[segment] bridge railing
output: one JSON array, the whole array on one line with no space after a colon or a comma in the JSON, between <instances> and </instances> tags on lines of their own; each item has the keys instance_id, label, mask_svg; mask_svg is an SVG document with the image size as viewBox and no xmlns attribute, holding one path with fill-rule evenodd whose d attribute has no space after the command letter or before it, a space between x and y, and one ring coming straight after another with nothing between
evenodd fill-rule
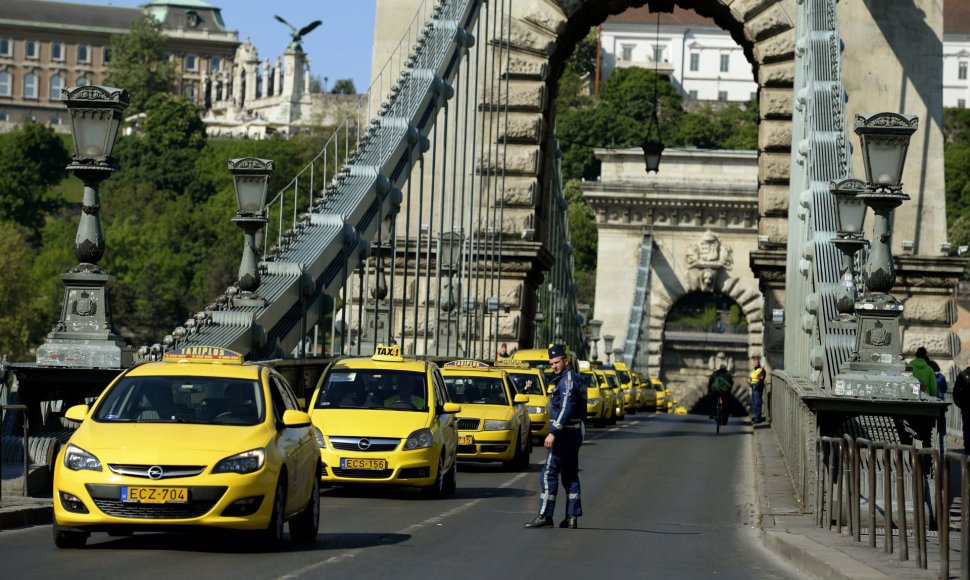
<instances>
[{"instance_id":1,"label":"bridge railing","mask_svg":"<svg viewBox=\"0 0 970 580\"><path fill-rule=\"evenodd\" d=\"M766 400L770 401L770 416L771 427L779 441L788 472L792 481L796 497L802 507L809 508L815 506L816 494L816 474L818 469L813 438L816 432L816 415L803 400L804 396L815 389L807 378L794 376L783 371L776 371L771 374L770 391Z\"/></svg>"}]
</instances>

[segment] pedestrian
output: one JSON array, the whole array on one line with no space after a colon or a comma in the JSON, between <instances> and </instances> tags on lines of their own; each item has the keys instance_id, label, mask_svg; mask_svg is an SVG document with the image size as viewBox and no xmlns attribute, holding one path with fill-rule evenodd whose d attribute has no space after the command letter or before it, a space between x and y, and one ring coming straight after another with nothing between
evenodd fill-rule
<instances>
[{"instance_id":1,"label":"pedestrian","mask_svg":"<svg viewBox=\"0 0 970 580\"><path fill-rule=\"evenodd\" d=\"M578 529L578 518L582 516L581 491L578 473L578 454L582 441L582 423L586 413L585 382L579 373L570 366L564 346L553 343L548 349L549 364L553 374L549 380L554 386L550 396L552 419L549 432L544 441L544 447L548 449L546 462L540 473L540 493L539 512L535 519L525 524L525 528L538 528L553 527L553 518L560 479L567 493L566 516L558 526L562 528Z\"/></svg>"},{"instance_id":2,"label":"pedestrian","mask_svg":"<svg viewBox=\"0 0 970 580\"><path fill-rule=\"evenodd\" d=\"M929 363L934 372L937 388L937 396L940 400L944 400L945 396L948 391L948 383L945 376L941 371L939 364L935 360L930 360Z\"/></svg>"},{"instance_id":3,"label":"pedestrian","mask_svg":"<svg viewBox=\"0 0 970 580\"><path fill-rule=\"evenodd\" d=\"M936 378L929 360L927 351L925 347L919 347L916 352L916 356L909 365L914 376L922 385L922 391L926 393L932 398L937 398L937 385Z\"/></svg>"},{"instance_id":4,"label":"pedestrian","mask_svg":"<svg viewBox=\"0 0 970 580\"><path fill-rule=\"evenodd\" d=\"M752 355L752 367L749 378L750 380L753 423L755 424L763 422L762 409L763 396L766 382L766 371L761 365L761 359L760 355Z\"/></svg>"},{"instance_id":5,"label":"pedestrian","mask_svg":"<svg viewBox=\"0 0 970 580\"><path fill-rule=\"evenodd\" d=\"M970 444L970 359L968 359L965 368L960 372L956 378L953 389L953 401L961 413L963 429L963 441L964 453L967 454L967 449Z\"/></svg>"}]
</instances>

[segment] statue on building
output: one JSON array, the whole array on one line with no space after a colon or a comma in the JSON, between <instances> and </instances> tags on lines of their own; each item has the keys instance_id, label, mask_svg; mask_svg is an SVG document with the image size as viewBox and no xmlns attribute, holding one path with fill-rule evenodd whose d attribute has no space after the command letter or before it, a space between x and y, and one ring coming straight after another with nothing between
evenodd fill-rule
<instances>
[{"instance_id":1,"label":"statue on building","mask_svg":"<svg viewBox=\"0 0 970 580\"><path fill-rule=\"evenodd\" d=\"M733 248L722 244L716 235L708 229L702 239L687 249L685 257L688 267L690 286L691 290L706 292L717 292L725 277L727 271L733 267Z\"/></svg>"},{"instance_id":2,"label":"statue on building","mask_svg":"<svg viewBox=\"0 0 970 580\"><path fill-rule=\"evenodd\" d=\"M280 16L278 15L274 15L275 19L291 28L291 42L288 46L288 50L291 49L303 52L300 42L304 36L322 24L321 20L314 21L298 30L298 29Z\"/></svg>"}]
</instances>

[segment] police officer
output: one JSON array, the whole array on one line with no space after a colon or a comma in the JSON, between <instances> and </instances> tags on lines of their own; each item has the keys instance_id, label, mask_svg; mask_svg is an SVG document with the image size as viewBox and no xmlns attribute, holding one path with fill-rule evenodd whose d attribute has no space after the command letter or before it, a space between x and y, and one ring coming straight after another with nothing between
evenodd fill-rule
<instances>
[{"instance_id":1,"label":"police officer","mask_svg":"<svg viewBox=\"0 0 970 580\"><path fill-rule=\"evenodd\" d=\"M578 519L582 514L580 487L578 472L578 453L582 440L581 425L586 412L585 388L583 380L577 371L571 368L563 345L554 344L548 348L549 363L553 374L549 381L555 385L551 395L552 420L549 433L543 444L549 450L546 462L540 474L540 496L539 513L535 519L525 524L526 528L553 527L553 517L560 476L567 493L566 516L560 524L560 528L578 528Z\"/></svg>"}]
</instances>

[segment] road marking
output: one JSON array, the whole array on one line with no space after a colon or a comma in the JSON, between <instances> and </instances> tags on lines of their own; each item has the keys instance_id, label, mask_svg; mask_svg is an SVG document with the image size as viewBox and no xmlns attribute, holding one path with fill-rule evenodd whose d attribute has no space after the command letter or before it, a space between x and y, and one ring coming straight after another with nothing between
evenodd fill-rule
<instances>
[{"instance_id":1,"label":"road marking","mask_svg":"<svg viewBox=\"0 0 970 580\"><path fill-rule=\"evenodd\" d=\"M401 530L390 533L403 535L431 525L440 525L442 521L465 512L489 497L470 500L452 509L418 523L409 526ZM297 578L331 564L336 564L353 558L363 552L365 548L357 548L301 568L279 577L280 580ZM530 472L524 472L516 475L507 481L497 486L501 489L510 487L523 478L531 474Z\"/></svg>"}]
</instances>

